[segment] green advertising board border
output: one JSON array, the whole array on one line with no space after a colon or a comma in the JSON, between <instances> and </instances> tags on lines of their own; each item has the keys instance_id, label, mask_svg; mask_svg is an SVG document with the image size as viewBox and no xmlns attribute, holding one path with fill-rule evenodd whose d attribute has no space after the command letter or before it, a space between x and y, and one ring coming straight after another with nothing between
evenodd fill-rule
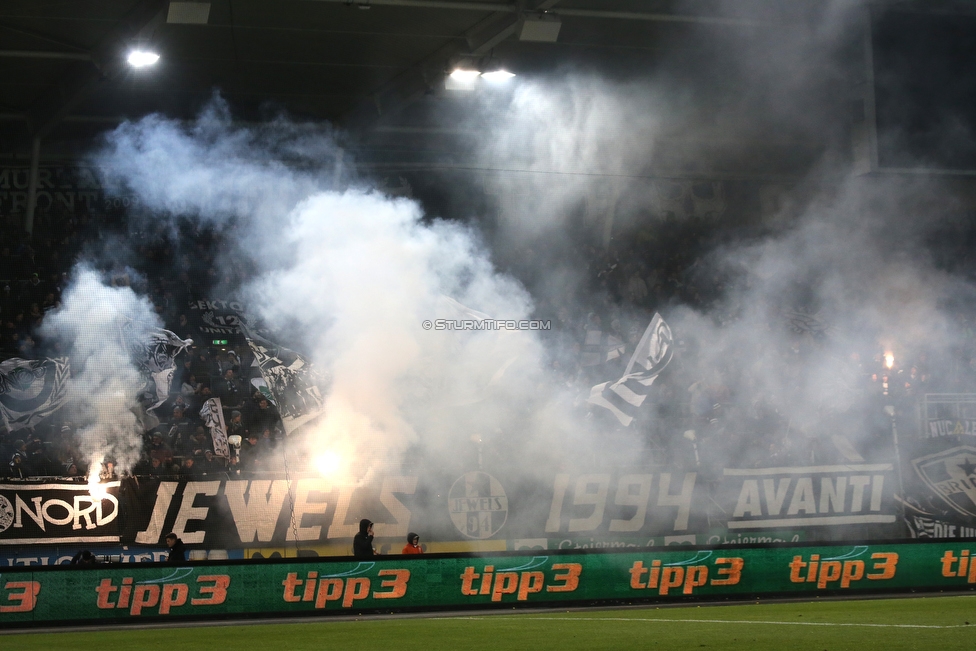
<instances>
[{"instance_id":1,"label":"green advertising board border","mask_svg":"<svg viewBox=\"0 0 976 651\"><path fill-rule=\"evenodd\" d=\"M540 608L695 602L726 602L772 598L811 599L825 597L976 590L976 541L932 540L920 542L770 544L714 547L690 546L613 550L554 550L413 556L382 556L367 560L344 557L214 561L178 565L134 563L80 568L70 567L4 568L0 573L0 628L94 624L108 624L294 617L524 608Z\"/></svg>"},{"instance_id":2,"label":"green advertising board border","mask_svg":"<svg viewBox=\"0 0 976 651\"><path fill-rule=\"evenodd\" d=\"M705 551L728 552L741 549L797 549L815 547L835 547L901 545L923 546L955 543L972 545L976 544L976 536L950 539L922 538L835 540L812 540L792 542L750 543L716 545L695 545L687 543L669 545L602 548L581 548L481 551L473 552L441 552L425 554L419 558L448 559L490 557L495 558L540 555L583 555L628 554L682 551ZM294 557L260 558L244 558L200 561L186 561L187 566L222 566L268 564L286 564L300 562L348 562L355 559L351 556L299 556ZM0 573L57 571L67 569L68 565L47 565L43 566L20 566L0 567ZM159 545L128 544L128 548L134 553L165 550ZM388 554L376 556L376 560L396 559L401 558L414 559L419 557L410 555ZM151 565L147 563L105 563L99 567L116 567L132 565ZM279 545L273 549L292 549L295 543L291 542L287 546ZM98 555L98 547L93 545L89 547L93 554ZM374 543L386 543L388 539L375 538ZM38 545L38 547L55 547L60 545ZM195 549L198 545L187 545L187 549ZM72 544L73 549L83 545ZM297 552L304 549L299 546Z\"/></svg>"}]
</instances>

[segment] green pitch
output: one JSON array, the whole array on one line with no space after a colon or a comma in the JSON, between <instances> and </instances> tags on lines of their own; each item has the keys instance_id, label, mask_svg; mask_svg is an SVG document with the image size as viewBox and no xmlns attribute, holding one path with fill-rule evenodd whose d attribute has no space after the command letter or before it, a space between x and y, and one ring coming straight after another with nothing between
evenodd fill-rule
<instances>
[{"instance_id":1,"label":"green pitch","mask_svg":"<svg viewBox=\"0 0 976 651\"><path fill-rule=\"evenodd\" d=\"M560 612L503 612L487 615L461 615L427 618L375 619L248 625L97 631L88 632L11 634L0 636L0 647L5 651L87 651L105 649L187 651L223 649L288 650L368 649L406 651L436 651L521 649L571 651L588 649L741 649L749 651L833 651L874 649L969 650L976 648L976 595L969 596L743 605L709 607L649 608Z\"/></svg>"}]
</instances>

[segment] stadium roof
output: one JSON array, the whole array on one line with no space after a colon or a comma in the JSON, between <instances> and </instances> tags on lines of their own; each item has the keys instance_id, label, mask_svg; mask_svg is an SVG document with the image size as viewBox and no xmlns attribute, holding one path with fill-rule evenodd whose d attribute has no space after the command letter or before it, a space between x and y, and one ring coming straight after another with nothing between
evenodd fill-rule
<instances>
[{"instance_id":1,"label":"stadium roof","mask_svg":"<svg viewBox=\"0 0 976 651\"><path fill-rule=\"evenodd\" d=\"M765 38L782 38L783 27L798 21L815 27L829 4L824 0L517 0L219 0L208 2L171 2L159 0L3 0L0 13L0 152L19 159L29 155L32 139L43 142L41 157L62 157L83 149L92 136L122 121L156 112L179 118L192 118L217 90L229 102L237 119L258 121L281 110L299 119L331 121L361 134L383 133L384 144L394 137L411 147L436 148L438 139L452 137L445 115L466 110L462 94L445 90L445 78L455 66L508 69L520 76L582 68L598 71L601 76L627 78L653 71L664 61L688 75L687 84L721 96L711 105L736 112L736 129L717 134L694 133L708 145L690 149L725 166L712 177L797 175L838 139L836 128L799 133L777 132L764 119L764 91L743 93L730 82L734 74L714 63L733 60L732 51ZM133 69L125 58L135 48L149 49L161 55L156 65ZM814 90L818 107L831 92L838 111L847 111L842 88ZM439 123L425 121L423 107L438 106ZM689 138L690 130L673 129L667 138ZM692 174L718 167L706 164ZM714 55L727 47L731 56ZM812 103L799 96L791 101Z\"/></svg>"}]
</instances>

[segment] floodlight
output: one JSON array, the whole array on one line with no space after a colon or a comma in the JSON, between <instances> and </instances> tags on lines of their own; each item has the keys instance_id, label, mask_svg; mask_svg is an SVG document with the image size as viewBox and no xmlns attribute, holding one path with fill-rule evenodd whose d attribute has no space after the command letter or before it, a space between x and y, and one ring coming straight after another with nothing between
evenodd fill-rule
<instances>
[{"instance_id":1,"label":"floodlight","mask_svg":"<svg viewBox=\"0 0 976 651\"><path fill-rule=\"evenodd\" d=\"M159 55L151 51L139 50L135 50L130 52L127 58L127 62L133 67L138 68L149 66L154 64L160 59Z\"/></svg>"},{"instance_id":2,"label":"floodlight","mask_svg":"<svg viewBox=\"0 0 976 651\"><path fill-rule=\"evenodd\" d=\"M460 81L472 81L481 74L478 70L464 69L456 69L450 73L450 78Z\"/></svg>"},{"instance_id":3,"label":"floodlight","mask_svg":"<svg viewBox=\"0 0 976 651\"><path fill-rule=\"evenodd\" d=\"M473 90L480 75L480 71L475 69L469 69L459 68L452 71L445 79L445 88L448 90L459 90L468 91Z\"/></svg>"},{"instance_id":4,"label":"floodlight","mask_svg":"<svg viewBox=\"0 0 976 651\"><path fill-rule=\"evenodd\" d=\"M481 73L481 77L490 82L503 82L515 76L515 74L503 69L499 69Z\"/></svg>"}]
</instances>

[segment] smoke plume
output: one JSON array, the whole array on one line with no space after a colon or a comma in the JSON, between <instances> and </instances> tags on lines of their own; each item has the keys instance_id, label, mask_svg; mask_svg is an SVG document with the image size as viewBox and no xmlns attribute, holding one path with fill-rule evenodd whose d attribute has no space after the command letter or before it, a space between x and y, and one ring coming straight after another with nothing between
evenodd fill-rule
<instances>
[{"instance_id":1,"label":"smoke plume","mask_svg":"<svg viewBox=\"0 0 976 651\"><path fill-rule=\"evenodd\" d=\"M524 320L532 311L532 301L519 283L495 270L476 231L461 223L427 218L416 202L383 196L362 179L338 190L331 166L337 151L327 135L304 129L301 147L284 147L296 126L276 122L255 130L235 126L219 101L193 124L186 125L156 117L124 125L108 136L96 160L111 185L136 193L155 218L190 217L234 229L235 238L222 259L245 259L253 272L239 291L264 324L330 374L325 419L311 439L310 456L328 452L359 461L351 479L363 479L373 471L398 464L409 447L418 445L430 459L449 459L474 436L517 427L515 415L539 390L543 352L539 339L529 332L459 332L423 328L424 321L462 318L466 307L499 319Z\"/></svg>"},{"instance_id":2,"label":"smoke plume","mask_svg":"<svg viewBox=\"0 0 976 651\"><path fill-rule=\"evenodd\" d=\"M44 337L59 344L68 354L73 372L67 398L68 417L73 421L79 449L93 476L98 476L103 463L112 463L119 471L131 469L139 459L142 443L141 426L135 415L138 393L145 383L129 342L142 340L150 329L160 325L152 304L127 286L113 286L105 282L100 273L84 265L79 265L62 297L62 306L45 318L40 331Z\"/></svg>"},{"instance_id":3,"label":"smoke plume","mask_svg":"<svg viewBox=\"0 0 976 651\"><path fill-rule=\"evenodd\" d=\"M517 443L507 462L531 475L568 457L609 461L628 458L647 431L619 435L597 430L572 403L581 387L550 371L552 360L571 358L587 313L597 312L621 335L642 330L654 309L660 310L678 339L674 366L662 380L662 402L693 406L690 416L705 417L714 402L728 403L727 432L715 434L714 467L750 463L733 435L771 410L780 416L800 462L812 461L813 442L844 433L860 455L874 444L856 415L878 400L859 383L872 356L889 347L898 359L927 352L932 360L948 358L960 334L944 310L945 298L973 295L970 284L933 264L926 243L938 216L957 208L951 188L938 181L854 177L850 157L846 91L857 17L848 2L774 16L759 10L756 21L778 27L747 34L693 27L652 67L609 78L598 70L570 70L522 80L509 94L468 102L460 125L477 174L458 185L456 205L484 196L495 214L434 219L415 201L384 196L364 177L336 177L336 161L346 160L333 132L281 119L256 128L235 125L225 104L217 99L191 124L154 116L123 125L108 135L94 159L112 188L137 195L153 219L193 218L233 232L222 260L246 260L252 273L239 292L270 327L331 374L325 422L317 429L309 455L329 450L360 460L352 479L398 464L408 449L420 449L427 464L457 464L457 449L473 440ZM422 329L422 321L457 317L445 297L501 320L569 313L568 338L538 337L532 333L456 333ZM614 276L621 287L636 277L658 296L636 305L610 290ZM744 200L741 183L767 172L774 179ZM771 188L792 198L779 209L756 206ZM783 143L801 152L772 171L775 149ZM456 118L435 107L428 117L435 126Z\"/></svg>"}]
</instances>

